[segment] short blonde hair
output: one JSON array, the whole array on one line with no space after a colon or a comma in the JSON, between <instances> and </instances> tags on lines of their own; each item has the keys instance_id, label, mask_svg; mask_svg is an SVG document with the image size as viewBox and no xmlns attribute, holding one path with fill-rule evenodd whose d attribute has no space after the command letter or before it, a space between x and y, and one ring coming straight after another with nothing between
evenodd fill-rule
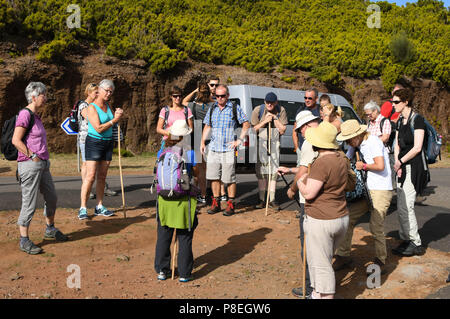
<instances>
[{"instance_id":1,"label":"short blonde hair","mask_svg":"<svg viewBox=\"0 0 450 319\"><path fill-rule=\"evenodd\" d=\"M93 91L98 90L98 85L95 83L90 83L86 86L85 91L85 93L86 97L93 92Z\"/></svg>"}]
</instances>

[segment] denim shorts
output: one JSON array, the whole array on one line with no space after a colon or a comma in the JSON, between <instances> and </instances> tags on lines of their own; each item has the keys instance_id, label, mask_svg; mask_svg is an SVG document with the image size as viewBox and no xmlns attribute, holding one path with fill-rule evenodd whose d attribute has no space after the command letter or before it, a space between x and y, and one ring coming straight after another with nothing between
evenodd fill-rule
<instances>
[{"instance_id":1,"label":"denim shorts","mask_svg":"<svg viewBox=\"0 0 450 319\"><path fill-rule=\"evenodd\" d=\"M113 140L103 140L94 138L88 135L85 142L85 161L112 161L113 145Z\"/></svg>"}]
</instances>

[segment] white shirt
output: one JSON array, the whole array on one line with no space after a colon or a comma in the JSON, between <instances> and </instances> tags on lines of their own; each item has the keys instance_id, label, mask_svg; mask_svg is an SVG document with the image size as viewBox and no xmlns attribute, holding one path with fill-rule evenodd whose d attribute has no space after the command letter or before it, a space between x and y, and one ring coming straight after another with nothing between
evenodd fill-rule
<instances>
[{"instance_id":1,"label":"white shirt","mask_svg":"<svg viewBox=\"0 0 450 319\"><path fill-rule=\"evenodd\" d=\"M318 152L314 152L312 145L306 140L305 140L302 145L301 150L301 155L300 166L304 166L307 167L314 162L314 161L318 156ZM305 200L300 191L299 192L299 197L300 203L305 203Z\"/></svg>"},{"instance_id":2,"label":"white shirt","mask_svg":"<svg viewBox=\"0 0 450 319\"><path fill-rule=\"evenodd\" d=\"M393 189L392 185L391 172L389 160L389 155L384 145L380 139L374 135L369 135L368 139L363 141L360 146L360 150L367 164L374 164L374 158L377 157L383 156L384 160L384 171L367 171L367 186L369 190L391 190Z\"/></svg>"}]
</instances>

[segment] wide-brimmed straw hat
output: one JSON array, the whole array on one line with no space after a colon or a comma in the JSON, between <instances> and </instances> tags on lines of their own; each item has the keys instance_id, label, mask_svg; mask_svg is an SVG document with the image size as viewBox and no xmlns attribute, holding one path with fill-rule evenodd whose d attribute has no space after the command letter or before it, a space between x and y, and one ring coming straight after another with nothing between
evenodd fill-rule
<instances>
[{"instance_id":1,"label":"wide-brimmed straw hat","mask_svg":"<svg viewBox=\"0 0 450 319\"><path fill-rule=\"evenodd\" d=\"M314 120L317 120L319 117L313 115L311 111L307 110L306 110L299 112L296 117L296 130L298 130L304 125Z\"/></svg>"},{"instance_id":2,"label":"wide-brimmed straw hat","mask_svg":"<svg viewBox=\"0 0 450 319\"><path fill-rule=\"evenodd\" d=\"M192 130L188 125L185 120L176 120L169 129L170 134L174 136L184 136L189 135L192 131Z\"/></svg>"},{"instance_id":3,"label":"wide-brimmed straw hat","mask_svg":"<svg viewBox=\"0 0 450 319\"><path fill-rule=\"evenodd\" d=\"M366 125L361 125L357 120L353 119L346 121L342 123L340 128L342 132L338 135L336 139L339 141L346 141L367 131L368 126Z\"/></svg>"},{"instance_id":4,"label":"wide-brimmed straw hat","mask_svg":"<svg viewBox=\"0 0 450 319\"><path fill-rule=\"evenodd\" d=\"M335 126L330 123L326 121L320 123L318 127L314 128L310 128L306 130L305 137L310 144L319 148L326 149L338 149L339 147L336 140L336 136L338 132Z\"/></svg>"}]
</instances>

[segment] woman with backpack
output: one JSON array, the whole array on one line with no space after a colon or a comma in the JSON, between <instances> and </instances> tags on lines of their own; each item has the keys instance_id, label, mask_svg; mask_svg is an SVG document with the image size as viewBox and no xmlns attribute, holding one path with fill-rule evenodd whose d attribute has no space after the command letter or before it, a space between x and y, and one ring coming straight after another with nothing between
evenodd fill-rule
<instances>
[{"instance_id":1,"label":"woman with backpack","mask_svg":"<svg viewBox=\"0 0 450 319\"><path fill-rule=\"evenodd\" d=\"M162 151L165 147L165 141L170 137L170 133L169 129L173 124L177 120L185 120L188 125L190 129L193 129L193 123L192 119L193 115L190 109L182 105L182 90L177 86L173 86L170 90L169 95L170 93L171 105L169 106L165 106L161 109L158 120L157 125L156 132L162 135L161 147L157 156L158 158Z\"/></svg>"},{"instance_id":2,"label":"woman with backpack","mask_svg":"<svg viewBox=\"0 0 450 319\"><path fill-rule=\"evenodd\" d=\"M395 160L394 169L397 174L397 204L400 228L399 233L400 237L403 241L399 246L392 250L395 254L406 256L420 255L424 253L424 249L421 245L421 239L418 231L418 227L414 207L417 194L421 194L425 188L430 179L427 161L422 147L427 143L426 129L423 116L413 111L413 93L408 89L400 89L395 91L392 100L395 111L401 114L397 124L398 125L394 153Z\"/></svg>"},{"instance_id":3,"label":"woman with backpack","mask_svg":"<svg viewBox=\"0 0 450 319\"><path fill-rule=\"evenodd\" d=\"M165 280L170 272L171 253L170 248L174 231L176 232L176 236L175 240L179 242L178 262L179 282L186 282L192 280L193 261L192 243L194 231L198 224L196 213L196 206L197 202L196 198L197 192L191 189L190 180L187 176L196 175L194 150L190 150L189 144L183 141L183 137L188 136L192 131L184 119L175 121L168 130L170 136L165 143L165 148L157 162L157 173L155 177L157 184L157 210L156 214L157 224L157 238L154 265L158 280ZM178 159L180 154L185 164L177 167L173 166L174 159ZM180 176L185 181L182 186L177 186L176 183L171 183L172 177L176 180Z\"/></svg>"},{"instance_id":4,"label":"woman with backpack","mask_svg":"<svg viewBox=\"0 0 450 319\"><path fill-rule=\"evenodd\" d=\"M69 238L54 226L57 198L56 192L50 171L49 152L48 153L46 132L40 117L36 112L42 109L47 100L46 94L47 90L44 84L40 82L30 82L25 90L25 95L29 104L19 112L15 125L14 134L12 138L12 144L17 148L18 152L17 160L18 164L18 175L19 181L22 191L22 205L18 220L20 236L20 250L32 255L41 253L43 249L35 245L29 238L29 226L35 212L38 190L42 193L45 201L44 208L45 221L47 226L45 231L44 238L54 239L57 241L67 241Z\"/></svg>"},{"instance_id":5,"label":"woman with backpack","mask_svg":"<svg viewBox=\"0 0 450 319\"><path fill-rule=\"evenodd\" d=\"M203 121L207 112L214 102L211 102L211 95L209 87L206 82L201 82L193 92L198 94L193 102L188 102L192 97L192 93L187 96L183 100L182 104L190 109L193 115L193 119L199 123L194 123L194 136L191 137L191 146L194 150L196 142L195 136L198 136L198 146L201 139L201 135L203 130ZM200 154L196 159L197 165L196 165L198 173L197 184L201 191L201 193L197 199L199 204L206 205L207 180L206 179L206 163Z\"/></svg>"},{"instance_id":6,"label":"woman with backpack","mask_svg":"<svg viewBox=\"0 0 450 319\"><path fill-rule=\"evenodd\" d=\"M104 79L99 84L99 89L97 98L88 106L88 133L85 142L86 173L81 190L81 205L78 216L80 220L88 218L86 204L88 199L89 193L97 176L96 190L97 196L97 205L94 210L94 216L112 216L115 214L103 206L103 201L106 175L112 158L113 148L113 137L112 128L115 123L118 123L123 114L123 110L117 107L113 115L111 108L108 103L114 91L114 83L110 80Z\"/></svg>"}]
</instances>

